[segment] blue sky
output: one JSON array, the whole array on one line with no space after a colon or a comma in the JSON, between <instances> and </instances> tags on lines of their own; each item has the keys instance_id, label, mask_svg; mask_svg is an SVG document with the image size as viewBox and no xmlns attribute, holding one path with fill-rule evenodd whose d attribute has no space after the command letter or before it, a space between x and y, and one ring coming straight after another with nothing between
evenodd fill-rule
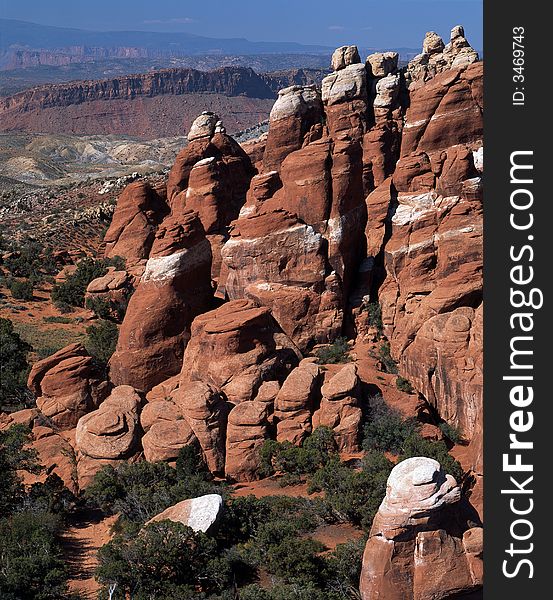
<instances>
[{"instance_id":1,"label":"blue sky","mask_svg":"<svg viewBox=\"0 0 553 600\"><path fill-rule=\"evenodd\" d=\"M212 37L242 37L255 41L292 41L333 46L349 43L370 47L420 47L425 32L433 29L446 38L453 25L464 24L467 37L475 48L482 49L482 0L207 0L203 1L171 0L0 0L0 15L5 18L20 19L42 24L101 30L133 30L185 32Z\"/></svg>"}]
</instances>

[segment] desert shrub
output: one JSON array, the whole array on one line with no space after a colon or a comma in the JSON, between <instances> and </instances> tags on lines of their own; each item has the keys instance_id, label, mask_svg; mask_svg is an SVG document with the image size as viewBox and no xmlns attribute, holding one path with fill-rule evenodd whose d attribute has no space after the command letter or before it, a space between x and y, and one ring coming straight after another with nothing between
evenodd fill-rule
<instances>
[{"instance_id":1,"label":"desert shrub","mask_svg":"<svg viewBox=\"0 0 553 600\"><path fill-rule=\"evenodd\" d=\"M412 419L405 419L396 411L391 409L380 395L369 398L368 403L368 412L363 432L363 439L362 446L364 450L388 451L397 454L403 452L406 439L410 437L416 430L416 422Z\"/></svg>"},{"instance_id":2,"label":"desert shrub","mask_svg":"<svg viewBox=\"0 0 553 600\"><path fill-rule=\"evenodd\" d=\"M61 529L61 520L50 512L22 511L0 520L0 555L2 559L2 567L0 571L0 596L6 600L58 600L67 596L67 574L58 537Z\"/></svg>"},{"instance_id":3,"label":"desert shrub","mask_svg":"<svg viewBox=\"0 0 553 600\"><path fill-rule=\"evenodd\" d=\"M460 463L449 454L447 446L444 441L433 441L422 438L418 432L415 432L405 440L403 451L400 457L400 461L411 457L422 456L428 457L437 460L445 471L455 477L458 481L462 478L464 473Z\"/></svg>"},{"instance_id":4,"label":"desert shrub","mask_svg":"<svg viewBox=\"0 0 553 600\"><path fill-rule=\"evenodd\" d=\"M396 380L396 386L398 390L409 394L412 394L414 390L410 382L405 378L401 376L398 376Z\"/></svg>"},{"instance_id":5,"label":"desert shrub","mask_svg":"<svg viewBox=\"0 0 553 600\"><path fill-rule=\"evenodd\" d=\"M357 598L362 564L362 558L366 543L366 535L361 538L349 541L339 545L330 553L326 557L323 575L325 580L325 587L330 594L336 594L337 598L343 599L352 598Z\"/></svg>"},{"instance_id":6,"label":"desert shrub","mask_svg":"<svg viewBox=\"0 0 553 600\"><path fill-rule=\"evenodd\" d=\"M27 398L28 394L26 386L26 381L29 370L29 365L27 359L27 355L32 349L30 345L24 341L14 329L13 323L8 319L0 318L0 407L4 406L10 403L18 403L22 402Z\"/></svg>"},{"instance_id":7,"label":"desert shrub","mask_svg":"<svg viewBox=\"0 0 553 600\"><path fill-rule=\"evenodd\" d=\"M90 325L86 330L87 335L85 345L89 353L101 363L106 365L116 348L119 331L117 325L110 321L102 320L96 325Z\"/></svg>"},{"instance_id":8,"label":"desert shrub","mask_svg":"<svg viewBox=\"0 0 553 600\"><path fill-rule=\"evenodd\" d=\"M184 499L211 493L218 489L209 479L207 468L203 467L199 472L193 473L188 451L181 451L179 469L173 468L166 463L152 463L144 461L136 463L124 463L116 467L106 466L96 474L92 483L84 493L89 504L100 507L104 512L112 514L119 513L123 518L124 524L141 524L171 505ZM195 465L200 460L196 454Z\"/></svg>"},{"instance_id":9,"label":"desert shrub","mask_svg":"<svg viewBox=\"0 0 553 600\"><path fill-rule=\"evenodd\" d=\"M455 427L444 421L438 424L438 426L442 432L444 436L454 444L458 444L463 441L463 437L459 429Z\"/></svg>"},{"instance_id":10,"label":"desert shrub","mask_svg":"<svg viewBox=\"0 0 553 600\"><path fill-rule=\"evenodd\" d=\"M257 564L258 545L265 550L275 541L280 541L283 535L301 535L313 530L319 525L325 522L327 515L321 499L281 496L270 496L259 498L251 495L243 497L231 497L227 499L218 532L218 539L226 546L238 544L245 544L243 558L247 556L247 561L253 564Z\"/></svg>"},{"instance_id":11,"label":"desert shrub","mask_svg":"<svg viewBox=\"0 0 553 600\"><path fill-rule=\"evenodd\" d=\"M102 259L98 260L88 257L82 259L78 262L76 271L68 276L64 282L54 286L52 293L52 300L56 306L63 308L67 306L78 307L84 307L85 296L86 288L91 281L106 274L110 263Z\"/></svg>"},{"instance_id":12,"label":"desert shrub","mask_svg":"<svg viewBox=\"0 0 553 600\"><path fill-rule=\"evenodd\" d=\"M301 446L296 446L288 442L278 442L274 440L265 440L260 452L261 462L261 468L264 474L269 475L280 472L285 475L283 482L289 484L297 482L302 475L313 473L328 462L332 456L336 454L336 446L332 430L327 427L318 427L311 435L306 438Z\"/></svg>"},{"instance_id":13,"label":"desert shrub","mask_svg":"<svg viewBox=\"0 0 553 600\"><path fill-rule=\"evenodd\" d=\"M129 289L124 298L120 301L100 297L96 298L87 298L85 304L86 308L93 311L98 318L106 320L111 320L122 321L127 309L130 298L134 290Z\"/></svg>"},{"instance_id":14,"label":"desert shrub","mask_svg":"<svg viewBox=\"0 0 553 600\"><path fill-rule=\"evenodd\" d=\"M12 279L9 283L9 288L12 295L14 299L29 301L33 299L34 288L32 283L29 279L25 280Z\"/></svg>"},{"instance_id":15,"label":"desert shrub","mask_svg":"<svg viewBox=\"0 0 553 600\"><path fill-rule=\"evenodd\" d=\"M0 480L0 515L8 515L21 503L24 496L24 489L17 471L24 470L34 472L38 472L38 465L36 461L36 453L25 446L30 441L30 430L25 426L18 424L0 432L0 471L1 475Z\"/></svg>"},{"instance_id":16,"label":"desert shrub","mask_svg":"<svg viewBox=\"0 0 553 600\"><path fill-rule=\"evenodd\" d=\"M336 457L331 460L312 477L309 488L309 492L322 491L325 495L324 500L335 513L340 520L349 521L368 529L386 492L386 482L393 465L381 452L369 452L364 460L362 468L359 472L347 466Z\"/></svg>"},{"instance_id":17,"label":"desert shrub","mask_svg":"<svg viewBox=\"0 0 553 600\"><path fill-rule=\"evenodd\" d=\"M101 298L90 298L86 299L85 304L86 308L93 311L96 316L101 319L108 320L112 318L111 304L109 300L99 297Z\"/></svg>"},{"instance_id":18,"label":"desert shrub","mask_svg":"<svg viewBox=\"0 0 553 600\"><path fill-rule=\"evenodd\" d=\"M31 430L21 425L15 425L0 433L0 540L0 598L8 600L56 600L67 598L66 574L59 539L63 515L72 495L64 487L58 476L50 474L44 483L36 483L29 489L24 487L20 475L21 470L38 474L41 469L36 460L36 452L28 448Z\"/></svg>"},{"instance_id":19,"label":"desert shrub","mask_svg":"<svg viewBox=\"0 0 553 600\"><path fill-rule=\"evenodd\" d=\"M197 533L181 524L169 521L163 521L150 524L143 528L140 535L127 538L118 536L100 549L98 554L99 562L97 577L103 585L117 584L113 598L126 599L132 592L132 597L144 599L154 598L198 598L197 591L208 593L221 591L229 582L230 568L227 562L218 555L217 543L213 538L202 533Z\"/></svg>"},{"instance_id":20,"label":"desert shrub","mask_svg":"<svg viewBox=\"0 0 553 600\"><path fill-rule=\"evenodd\" d=\"M62 479L56 473L50 473L43 482L37 482L26 489L25 508L34 512L50 513L64 519L75 506L77 500L75 496L65 485ZM35 465L34 470L42 470L42 467Z\"/></svg>"},{"instance_id":21,"label":"desert shrub","mask_svg":"<svg viewBox=\"0 0 553 600\"><path fill-rule=\"evenodd\" d=\"M379 345L377 354L377 358L380 363L380 368L385 372L391 374L397 374L398 372L397 364L394 360L391 355L390 343L386 340Z\"/></svg>"},{"instance_id":22,"label":"desert shrub","mask_svg":"<svg viewBox=\"0 0 553 600\"><path fill-rule=\"evenodd\" d=\"M47 316L43 317L43 322L48 323L69 324L74 322L74 319L68 317L58 316Z\"/></svg>"},{"instance_id":23,"label":"desert shrub","mask_svg":"<svg viewBox=\"0 0 553 600\"><path fill-rule=\"evenodd\" d=\"M65 314L72 313L74 310L74 306L68 303L63 301L58 300L54 302L55 306L61 313Z\"/></svg>"},{"instance_id":24,"label":"desert shrub","mask_svg":"<svg viewBox=\"0 0 553 600\"><path fill-rule=\"evenodd\" d=\"M218 534L221 539L225 541L226 545L231 545L245 542L254 535L261 523L267 521L271 513L271 509L269 503L264 499L260 499L252 495L241 497L230 497L227 502L222 516Z\"/></svg>"},{"instance_id":25,"label":"desert shrub","mask_svg":"<svg viewBox=\"0 0 553 600\"><path fill-rule=\"evenodd\" d=\"M309 531L313 530L317 523L308 511L297 510L298 507L284 506L281 514L276 514L274 510L270 510L264 521L258 524L250 540L243 545L242 554L245 563L274 575L284 582L308 583L318 581L323 564L319 554L324 548L322 544L304 535Z\"/></svg>"},{"instance_id":26,"label":"desert shrub","mask_svg":"<svg viewBox=\"0 0 553 600\"><path fill-rule=\"evenodd\" d=\"M369 410L364 428L362 445L363 449L369 452L374 451L388 451L398 455L401 460L416 456L425 456L437 460L447 472L459 479L463 474L461 466L448 452L447 445L442 441L427 440L421 437L418 423L413 419L405 419L396 411L388 407L381 396L376 396L369 399Z\"/></svg>"},{"instance_id":27,"label":"desert shrub","mask_svg":"<svg viewBox=\"0 0 553 600\"><path fill-rule=\"evenodd\" d=\"M355 598L361 563L363 541L345 545L332 552L323 554L324 546L308 535L327 520L329 514L322 499L279 497L233 499L227 503L229 513L243 522L245 512L250 517L245 520L249 524L237 547L245 565L249 565L259 571L264 571L271 575L272 586L269 590L257 585L246 585L240 589L239 598L311 598L340 599ZM227 524L224 520L220 527L227 529ZM344 465L345 471L355 472ZM295 595L289 595L293 590Z\"/></svg>"},{"instance_id":28,"label":"desert shrub","mask_svg":"<svg viewBox=\"0 0 553 600\"><path fill-rule=\"evenodd\" d=\"M331 345L320 348L316 351L317 362L320 364L338 364L351 362L351 358L349 355L349 348L346 337L338 337Z\"/></svg>"},{"instance_id":29,"label":"desert shrub","mask_svg":"<svg viewBox=\"0 0 553 600\"><path fill-rule=\"evenodd\" d=\"M13 248L14 254L5 260L5 266L12 276L19 277L30 278L35 284L43 280L45 275L52 275L56 273L58 269L51 248L43 246L37 242L28 242L21 247Z\"/></svg>"},{"instance_id":30,"label":"desert shrub","mask_svg":"<svg viewBox=\"0 0 553 600\"><path fill-rule=\"evenodd\" d=\"M271 545L263 557L263 565L268 572L277 576L285 582L311 583L317 581L325 561L319 555L324 549L324 545L320 542L311 538L302 538L294 536L288 536L279 543Z\"/></svg>"},{"instance_id":31,"label":"desert shrub","mask_svg":"<svg viewBox=\"0 0 553 600\"><path fill-rule=\"evenodd\" d=\"M366 304L364 308L367 313L367 317L369 325L375 328L379 336L382 336L383 332L383 326L381 306L378 302L371 302Z\"/></svg>"},{"instance_id":32,"label":"desert shrub","mask_svg":"<svg viewBox=\"0 0 553 600\"><path fill-rule=\"evenodd\" d=\"M323 590L311 584L305 585L301 585L295 584L278 584L268 589L264 588L257 584L253 584L240 590L240 600L342 600L344 597L337 596L325 590Z\"/></svg>"}]
</instances>

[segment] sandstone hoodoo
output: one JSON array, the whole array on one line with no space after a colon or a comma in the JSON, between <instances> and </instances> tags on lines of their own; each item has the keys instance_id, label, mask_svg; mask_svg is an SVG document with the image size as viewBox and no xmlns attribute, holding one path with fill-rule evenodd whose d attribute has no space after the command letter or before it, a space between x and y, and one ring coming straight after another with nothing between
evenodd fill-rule
<instances>
[{"instance_id":1,"label":"sandstone hoodoo","mask_svg":"<svg viewBox=\"0 0 553 600\"><path fill-rule=\"evenodd\" d=\"M251 401L245 401L237 405L229 412L228 419L226 445L226 459L225 472L227 477L232 481L251 481L259 478L260 462L260 452L265 440L269 438L269 415L272 408L269 402L257 400Z\"/></svg>"},{"instance_id":2,"label":"sandstone hoodoo","mask_svg":"<svg viewBox=\"0 0 553 600\"><path fill-rule=\"evenodd\" d=\"M249 300L238 300L225 304L216 310L202 314L193 321L191 332L191 338L184 355L180 383L180 389L193 382L202 382L222 392L230 403L235 404L254 399L257 392L263 382L282 378L291 353L285 348L277 348L276 336L278 332L278 327L266 307L258 307Z\"/></svg>"},{"instance_id":3,"label":"sandstone hoodoo","mask_svg":"<svg viewBox=\"0 0 553 600\"><path fill-rule=\"evenodd\" d=\"M174 396L176 403L185 419L190 426L199 443L208 468L213 473L224 474L225 458L225 448L226 426L228 411L227 405L219 392L213 387L198 380L180 385Z\"/></svg>"},{"instance_id":4,"label":"sandstone hoodoo","mask_svg":"<svg viewBox=\"0 0 553 600\"><path fill-rule=\"evenodd\" d=\"M156 232L156 237L143 274L129 304L120 332L116 350L110 361L110 377L116 385L131 385L145 392L149 391L153 386L176 374L180 368L184 349L190 336L190 326L194 317L209 307L212 295L211 280L211 249L198 216L195 212L187 211L179 215L173 214L164 220Z\"/></svg>"},{"instance_id":5,"label":"sandstone hoodoo","mask_svg":"<svg viewBox=\"0 0 553 600\"><path fill-rule=\"evenodd\" d=\"M402 600L409 598L424 600L450 597L454 595L479 590L482 585L482 529L468 526L464 517L460 489L453 476L445 474L437 460L421 457L406 459L394 467L388 480L386 495L375 517L364 553L360 589L363 600L378 598L389 600Z\"/></svg>"},{"instance_id":6,"label":"sandstone hoodoo","mask_svg":"<svg viewBox=\"0 0 553 600\"><path fill-rule=\"evenodd\" d=\"M119 198L111 224L104 237L106 257L120 256L125 258L129 267L147 259L153 243L156 229L163 218L169 211L164 198L164 191L159 189L153 189L147 182L140 180L129 184Z\"/></svg>"},{"instance_id":7,"label":"sandstone hoodoo","mask_svg":"<svg viewBox=\"0 0 553 600\"><path fill-rule=\"evenodd\" d=\"M301 148L307 133L322 122L323 111L320 93L315 86L292 86L279 91L277 100L273 106L269 117L270 131L265 147L263 158L263 167L265 171L278 170L285 157L292 152Z\"/></svg>"},{"instance_id":8,"label":"sandstone hoodoo","mask_svg":"<svg viewBox=\"0 0 553 600\"><path fill-rule=\"evenodd\" d=\"M423 51L410 62L407 68L407 79L417 84L425 82L440 73L449 69L462 68L478 61L478 54L470 45L464 36L464 30L462 26L455 26L451 31L450 40L446 46L441 37L434 32L428 32L423 42Z\"/></svg>"},{"instance_id":9,"label":"sandstone hoodoo","mask_svg":"<svg viewBox=\"0 0 553 600\"><path fill-rule=\"evenodd\" d=\"M359 400L360 392L359 388L360 384L356 365L352 364L344 367L324 384L321 390L322 398L320 407L313 415L312 421L314 428L321 426L329 427L334 433L334 437L339 450L345 452L354 452L359 450L358 444L362 412Z\"/></svg>"},{"instance_id":10,"label":"sandstone hoodoo","mask_svg":"<svg viewBox=\"0 0 553 600\"><path fill-rule=\"evenodd\" d=\"M277 423L277 441L282 442L287 441L298 446L312 430L311 415L314 409L315 401L320 389L320 370L318 366L308 360L303 360L298 367L291 372L279 391L275 399L275 419Z\"/></svg>"}]
</instances>

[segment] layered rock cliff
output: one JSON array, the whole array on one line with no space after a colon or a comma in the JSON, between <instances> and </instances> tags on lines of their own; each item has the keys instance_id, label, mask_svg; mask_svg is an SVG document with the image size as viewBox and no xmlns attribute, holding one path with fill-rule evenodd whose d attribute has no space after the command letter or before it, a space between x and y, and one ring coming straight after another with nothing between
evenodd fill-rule
<instances>
[{"instance_id":1,"label":"layered rock cliff","mask_svg":"<svg viewBox=\"0 0 553 600\"><path fill-rule=\"evenodd\" d=\"M300 69L259 75L248 67L224 67L213 71L202 71L194 69L168 69L102 80L80 81L40 86L0 99L0 131L94 134L121 134L157 136L181 134L184 128L188 129L195 115L204 107L210 107L227 116L226 122L233 130L244 129L265 120L278 90L288 85L319 82L321 71Z\"/></svg>"}]
</instances>

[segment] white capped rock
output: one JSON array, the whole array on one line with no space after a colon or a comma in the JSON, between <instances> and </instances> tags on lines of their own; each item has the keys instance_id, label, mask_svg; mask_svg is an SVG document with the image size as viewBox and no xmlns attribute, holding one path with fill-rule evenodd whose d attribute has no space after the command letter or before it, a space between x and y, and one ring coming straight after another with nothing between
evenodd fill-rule
<instances>
[{"instance_id":1,"label":"white capped rock","mask_svg":"<svg viewBox=\"0 0 553 600\"><path fill-rule=\"evenodd\" d=\"M388 479L386 495L379 509L377 517L384 518L396 527L414 524L418 520L428 517L445 506L459 501L461 492L454 477L445 473L437 461L427 457L412 457L397 464L392 470Z\"/></svg>"},{"instance_id":2,"label":"white capped rock","mask_svg":"<svg viewBox=\"0 0 553 600\"><path fill-rule=\"evenodd\" d=\"M423 53L428 54L436 54L441 53L444 49L445 45L442 39L437 33L431 31L427 32L423 41Z\"/></svg>"},{"instance_id":3,"label":"white capped rock","mask_svg":"<svg viewBox=\"0 0 553 600\"><path fill-rule=\"evenodd\" d=\"M463 68L479 60L478 54L470 45L464 36L464 30L461 25L457 25L451 31L450 41L444 46L443 40L434 32L428 32L423 42L423 52L412 59L407 67L406 78L410 83L427 81L436 75L446 70L454 68Z\"/></svg>"},{"instance_id":4,"label":"white capped rock","mask_svg":"<svg viewBox=\"0 0 553 600\"><path fill-rule=\"evenodd\" d=\"M215 113L208 111L204 111L201 115L196 118L192 124L189 132L187 136L188 141L204 138L210 138L214 135L217 125L221 123L220 119Z\"/></svg>"},{"instance_id":5,"label":"white capped rock","mask_svg":"<svg viewBox=\"0 0 553 600\"><path fill-rule=\"evenodd\" d=\"M365 65L361 64L352 64L324 78L322 82L322 99L325 104L330 105L345 101L366 97L367 93L366 80L366 72Z\"/></svg>"},{"instance_id":6,"label":"white capped rock","mask_svg":"<svg viewBox=\"0 0 553 600\"><path fill-rule=\"evenodd\" d=\"M335 71L343 69L349 65L356 64L361 62L357 46L353 45L349 46L343 46L336 49L332 55L331 64L331 68Z\"/></svg>"},{"instance_id":7,"label":"white capped rock","mask_svg":"<svg viewBox=\"0 0 553 600\"><path fill-rule=\"evenodd\" d=\"M148 521L146 525L155 522L166 520L181 523L197 532L207 533L216 523L220 515L223 505L223 498L218 494L209 494L191 499L184 500L166 509Z\"/></svg>"},{"instance_id":8,"label":"white capped rock","mask_svg":"<svg viewBox=\"0 0 553 600\"><path fill-rule=\"evenodd\" d=\"M368 74L374 77L384 77L395 72L397 70L399 55L397 52L381 52L377 53L374 53L368 56L366 60L366 66Z\"/></svg>"},{"instance_id":9,"label":"white capped rock","mask_svg":"<svg viewBox=\"0 0 553 600\"><path fill-rule=\"evenodd\" d=\"M465 37L464 29L462 25L458 25L454 27L453 27L451 31L450 40L453 40L460 37Z\"/></svg>"},{"instance_id":10,"label":"white capped rock","mask_svg":"<svg viewBox=\"0 0 553 600\"><path fill-rule=\"evenodd\" d=\"M322 111L321 97L318 91L314 85L306 86L291 86L281 89L278 93L278 97L270 113L270 122L276 121L294 116L302 116L312 109L317 108Z\"/></svg>"},{"instance_id":11,"label":"white capped rock","mask_svg":"<svg viewBox=\"0 0 553 600\"><path fill-rule=\"evenodd\" d=\"M379 80L376 84L376 96L373 105L376 108L392 108L396 104L400 88L400 77L399 73L394 75L391 74Z\"/></svg>"}]
</instances>

